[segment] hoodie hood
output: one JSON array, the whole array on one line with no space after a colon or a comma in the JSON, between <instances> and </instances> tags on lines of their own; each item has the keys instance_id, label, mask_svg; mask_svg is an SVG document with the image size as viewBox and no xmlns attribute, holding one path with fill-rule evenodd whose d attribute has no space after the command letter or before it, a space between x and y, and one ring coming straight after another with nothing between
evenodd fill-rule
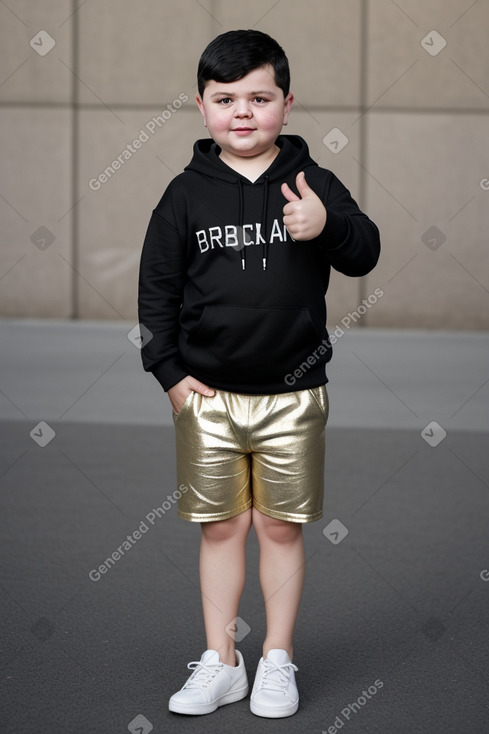
<instances>
[{"instance_id":1,"label":"hoodie hood","mask_svg":"<svg viewBox=\"0 0 489 734\"><path fill-rule=\"evenodd\" d=\"M195 171L203 175L230 183L237 183L240 179L251 185L255 185L267 177L271 183L278 179L284 179L292 171L299 169L303 166L318 165L311 159L307 144L300 136L290 135L281 135L276 139L276 144L281 150L270 166L254 183L231 168L218 157L222 149L211 139L202 139L195 142L193 149L193 156L191 162L186 166L185 171Z\"/></svg>"},{"instance_id":2,"label":"hoodie hood","mask_svg":"<svg viewBox=\"0 0 489 734\"><path fill-rule=\"evenodd\" d=\"M239 242L236 248L241 254L241 260L242 270L246 269L246 255L245 240L243 231L244 201L244 187L249 186L263 186L263 192L261 218L264 231L267 231L267 219L270 184L276 182L283 183L291 173L317 165L310 157L308 146L300 136L290 135L281 135L276 139L276 144L280 151L268 169L253 182L224 163L219 156L221 149L212 139L200 139L194 144L192 160L184 170L195 172L203 176L236 186L236 195L238 199L238 218ZM262 245L262 264L263 270L267 270L269 242L266 238Z\"/></svg>"}]
</instances>

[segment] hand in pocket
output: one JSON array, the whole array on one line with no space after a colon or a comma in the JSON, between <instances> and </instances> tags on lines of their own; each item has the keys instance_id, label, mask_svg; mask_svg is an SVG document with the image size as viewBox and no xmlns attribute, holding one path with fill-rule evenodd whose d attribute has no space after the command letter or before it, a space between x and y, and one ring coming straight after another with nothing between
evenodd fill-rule
<instances>
[{"instance_id":1,"label":"hand in pocket","mask_svg":"<svg viewBox=\"0 0 489 734\"><path fill-rule=\"evenodd\" d=\"M168 395L174 412L178 415L183 405L191 392L197 392L203 395L211 397L215 395L215 391L213 389L191 376L187 376L168 390Z\"/></svg>"}]
</instances>

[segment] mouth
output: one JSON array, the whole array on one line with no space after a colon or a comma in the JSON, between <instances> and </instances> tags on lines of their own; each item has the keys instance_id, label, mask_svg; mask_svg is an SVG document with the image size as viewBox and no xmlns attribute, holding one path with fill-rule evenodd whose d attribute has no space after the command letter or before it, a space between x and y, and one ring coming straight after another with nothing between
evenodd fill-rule
<instances>
[{"instance_id":1,"label":"mouth","mask_svg":"<svg viewBox=\"0 0 489 734\"><path fill-rule=\"evenodd\" d=\"M240 127L232 129L232 132L234 132L239 135L243 135L241 136L247 135L255 131L256 130L255 128L247 127Z\"/></svg>"}]
</instances>

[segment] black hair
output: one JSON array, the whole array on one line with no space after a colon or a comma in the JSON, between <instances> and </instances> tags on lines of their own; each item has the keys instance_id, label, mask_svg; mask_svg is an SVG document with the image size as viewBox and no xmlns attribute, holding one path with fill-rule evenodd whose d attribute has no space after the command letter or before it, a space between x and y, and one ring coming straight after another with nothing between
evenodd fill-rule
<instances>
[{"instance_id":1,"label":"black hair","mask_svg":"<svg viewBox=\"0 0 489 734\"><path fill-rule=\"evenodd\" d=\"M199 94L202 98L207 81L213 80L224 83L234 82L243 77L250 72L264 65L271 65L274 69L276 85L281 88L285 98L289 92L290 82L290 73L288 60L281 46L270 36L260 31L250 29L229 31L216 37L205 49L199 61L197 77Z\"/></svg>"}]
</instances>

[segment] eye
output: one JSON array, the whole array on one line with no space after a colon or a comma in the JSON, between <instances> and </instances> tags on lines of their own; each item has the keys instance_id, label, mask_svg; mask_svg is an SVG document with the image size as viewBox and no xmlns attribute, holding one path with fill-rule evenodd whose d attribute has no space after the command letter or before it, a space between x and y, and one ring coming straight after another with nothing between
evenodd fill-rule
<instances>
[{"instance_id":1,"label":"eye","mask_svg":"<svg viewBox=\"0 0 489 734\"><path fill-rule=\"evenodd\" d=\"M226 98L222 98L218 100L218 104L225 105L229 104L231 101L232 100L228 97Z\"/></svg>"},{"instance_id":2,"label":"eye","mask_svg":"<svg viewBox=\"0 0 489 734\"><path fill-rule=\"evenodd\" d=\"M262 97L257 96L256 98L255 96L255 102L259 103L257 104L262 104L267 102L268 100Z\"/></svg>"}]
</instances>

